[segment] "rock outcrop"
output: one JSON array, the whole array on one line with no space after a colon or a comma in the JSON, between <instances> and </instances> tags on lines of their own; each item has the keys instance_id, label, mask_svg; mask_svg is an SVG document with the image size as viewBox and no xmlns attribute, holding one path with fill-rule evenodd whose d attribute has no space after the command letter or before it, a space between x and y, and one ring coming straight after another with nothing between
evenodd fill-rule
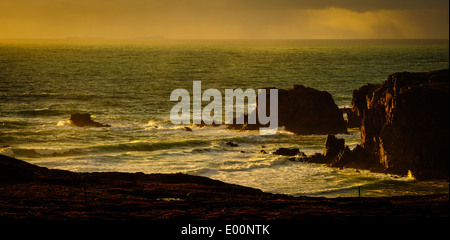
<instances>
[{"instance_id":1,"label":"rock outcrop","mask_svg":"<svg viewBox=\"0 0 450 240\"><path fill-rule=\"evenodd\" d=\"M326 158L333 158L338 156L340 152L345 150L345 140L343 139L338 139L333 135L328 135L325 144L325 148L323 154Z\"/></svg>"},{"instance_id":2,"label":"rock outcrop","mask_svg":"<svg viewBox=\"0 0 450 240\"><path fill-rule=\"evenodd\" d=\"M286 130L302 135L317 134L334 134L347 132L346 123L341 112L335 103L330 93L299 85L295 85L290 89L278 89L278 126L284 126ZM244 130L258 130L261 126L257 124L247 124L247 115L244 118L244 124L229 124L228 128ZM267 112L270 112L270 98L269 91L265 91L267 95L266 100ZM257 111L260 109L257 106Z\"/></svg>"},{"instance_id":3,"label":"rock outcrop","mask_svg":"<svg viewBox=\"0 0 450 240\"><path fill-rule=\"evenodd\" d=\"M348 127L360 127L363 116L365 109L367 109L367 103L371 100L366 98L380 85L371 84L367 84L357 89L353 90L352 99L352 107L351 111L347 113L348 121L347 119Z\"/></svg>"},{"instance_id":4,"label":"rock outcrop","mask_svg":"<svg viewBox=\"0 0 450 240\"><path fill-rule=\"evenodd\" d=\"M275 151L275 152L271 153L275 155L290 156L302 155L305 153L300 152L298 148L280 148Z\"/></svg>"},{"instance_id":5,"label":"rock outcrop","mask_svg":"<svg viewBox=\"0 0 450 240\"><path fill-rule=\"evenodd\" d=\"M111 126L107 124L103 124L98 122L93 121L91 118L91 114L87 113L74 113L76 114L71 114L71 116L70 120L73 125L80 127L111 127Z\"/></svg>"},{"instance_id":6,"label":"rock outcrop","mask_svg":"<svg viewBox=\"0 0 450 240\"><path fill-rule=\"evenodd\" d=\"M331 167L344 168L366 169L377 172L381 172L383 170L381 165L378 160L375 156L371 154L359 145L358 145L352 150L346 146L339 154L331 164Z\"/></svg>"},{"instance_id":7,"label":"rock outcrop","mask_svg":"<svg viewBox=\"0 0 450 240\"><path fill-rule=\"evenodd\" d=\"M354 114L361 117L361 146L370 154L376 156L386 171L392 173L405 174L410 170L416 178L423 179L448 178L449 174L449 69L445 70L420 73L413 73L403 72L390 75L386 81L379 85L365 85L354 92L352 101Z\"/></svg>"},{"instance_id":8,"label":"rock outcrop","mask_svg":"<svg viewBox=\"0 0 450 240\"><path fill-rule=\"evenodd\" d=\"M146 227L137 227L149 231L147 222L151 222L150 232L163 235L169 239L177 239L181 236L168 221L174 221L176 225L181 221L240 221L244 218L249 221L294 221L311 222L317 227L316 221L339 221L355 219L355 213L360 213L357 219L374 220L384 223L394 220L423 221L437 220L447 224L449 204L448 194L421 196L406 196L391 198L365 198L332 198L312 197L265 193L260 190L222 182L204 177L181 174L155 174L112 172L79 173L35 166L16 159L0 155L0 219L2 219L2 230L8 227L9 223L31 224L35 226L52 221L74 221L86 223L100 223L116 221L127 222L146 222ZM289 225L280 239L289 238L299 231ZM278 227L287 224L281 223ZM276 236L281 236L275 231Z\"/></svg>"},{"instance_id":9,"label":"rock outcrop","mask_svg":"<svg viewBox=\"0 0 450 240\"><path fill-rule=\"evenodd\" d=\"M348 168L365 169L378 172L383 170L381 165L375 156L371 154L359 145L358 145L352 150L347 146L345 146L345 140L337 138L333 135L328 135L325 144L325 148L323 154L317 153L314 155L304 157L299 159L300 161L305 162L314 163L325 164L331 167L342 168Z\"/></svg>"}]
</instances>

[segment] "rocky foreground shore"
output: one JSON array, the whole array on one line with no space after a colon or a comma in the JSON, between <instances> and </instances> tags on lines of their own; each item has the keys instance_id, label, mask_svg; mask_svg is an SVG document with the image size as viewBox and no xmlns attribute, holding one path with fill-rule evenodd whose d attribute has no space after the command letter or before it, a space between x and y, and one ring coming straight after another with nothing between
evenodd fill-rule
<instances>
[{"instance_id":1,"label":"rocky foreground shore","mask_svg":"<svg viewBox=\"0 0 450 240\"><path fill-rule=\"evenodd\" d=\"M80 173L39 167L20 160L0 155L0 219L5 220L174 220L339 220L365 219L370 220L449 220L449 199L447 195L410 196L374 198L359 197L330 199L326 198L298 197L266 193L256 189L230 184L203 177L180 174L155 174L110 172L96 173Z\"/></svg>"}]
</instances>

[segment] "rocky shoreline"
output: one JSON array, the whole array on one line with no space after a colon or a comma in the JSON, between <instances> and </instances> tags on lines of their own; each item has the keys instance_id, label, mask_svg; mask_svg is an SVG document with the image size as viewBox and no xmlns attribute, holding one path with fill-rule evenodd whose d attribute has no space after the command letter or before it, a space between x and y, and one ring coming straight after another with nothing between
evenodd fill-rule
<instances>
[{"instance_id":1,"label":"rocky shoreline","mask_svg":"<svg viewBox=\"0 0 450 240\"><path fill-rule=\"evenodd\" d=\"M266 193L256 189L230 184L208 178L181 174L155 174L110 172L94 173L80 173L39 167L14 158L0 155L0 219L7 220L180 220L309 220L313 219L340 220L356 219L385 220L449 220L449 194L418 196L381 197L372 198L357 197L329 199L325 198L299 197ZM272 154L291 156L290 160L327 164L333 167L344 168L369 169L373 171L400 174L411 174L418 179L449 179L448 135L449 105L449 69L424 73L397 73L390 75L386 81L379 85L367 84L353 92L352 109L345 109L347 123L329 93L298 85L288 90L280 90L280 124L296 134L328 134L323 153L310 156L303 155L298 148L292 149L281 148ZM344 140L336 138L333 134L346 133L348 127L361 127L361 144L352 150L345 146ZM110 126L92 120L90 114L73 114L70 119L72 124L81 127L106 127ZM251 130L247 124L227 126L241 130ZM236 143L228 142L229 147L238 147Z\"/></svg>"},{"instance_id":2,"label":"rocky shoreline","mask_svg":"<svg viewBox=\"0 0 450 240\"><path fill-rule=\"evenodd\" d=\"M402 72L389 75L387 80L380 84L367 84L353 91L352 108L339 109L335 103L330 93L299 85L295 85L290 89L278 89L278 124L287 130L300 135L323 134L328 135L323 154L307 156L297 150L299 158L290 158L290 160L326 164L333 167L344 168L369 169L373 171L403 175L411 175L418 179L424 180L449 179L449 79L449 69L436 71L412 73ZM343 139L335 139L334 134L348 133L347 128L360 128L361 136L361 144L352 150L345 146ZM83 127L110 127L110 125L93 121L89 113L71 115L70 122L76 126ZM244 124L228 124L226 128L238 130L256 130L267 126L256 124L248 124L248 115L243 115ZM295 156L296 150L280 149L280 152L273 152L280 155ZM226 143L230 146L237 147L235 143ZM185 126L184 131L193 131ZM266 95L266 101L271 98ZM268 101L265 106L271 106ZM348 117L345 121L343 114ZM203 127L204 123L197 125ZM257 105L256 111L260 110ZM265 89L275 89L271 87Z\"/></svg>"},{"instance_id":3,"label":"rocky shoreline","mask_svg":"<svg viewBox=\"0 0 450 240\"><path fill-rule=\"evenodd\" d=\"M203 177L180 174L155 174L110 172L94 173L80 173L39 167L14 158L0 155L0 220L7 220L190 220L318 220L354 220L358 219L375 220L431 220L448 221L449 213L449 194L439 195L387 197L368 198L360 197L335 198L295 197L284 195L266 193L256 189L230 184Z\"/></svg>"},{"instance_id":4,"label":"rocky shoreline","mask_svg":"<svg viewBox=\"0 0 450 240\"><path fill-rule=\"evenodd\" d=\"M417 179L424 180L449 179L449 69L436 71L412 73L408 72L396 73L389 75L387 80L380 84L367 84L353 91L352 107L339 110L329 93L298 85L288 90L279 89L279 111L280 125L297 134L305 135L314 134L328 134L323 154L316 154L312 156L306 156L300 152L297 158L290 158L290 160L326 164L332 167L345 168L368 169L372 171L402 175L411 175ZM347 132L347 128L360 128L361 134L361 144L352 150L345 146L344 139L336 139L334 134ZM232 128L243 130L252 130L245 125L232 125ZM293 156L288 150L280 149L280 155ZM343 112L347 115L346 123L343 118Z\"/></svg>"}]
</instances>

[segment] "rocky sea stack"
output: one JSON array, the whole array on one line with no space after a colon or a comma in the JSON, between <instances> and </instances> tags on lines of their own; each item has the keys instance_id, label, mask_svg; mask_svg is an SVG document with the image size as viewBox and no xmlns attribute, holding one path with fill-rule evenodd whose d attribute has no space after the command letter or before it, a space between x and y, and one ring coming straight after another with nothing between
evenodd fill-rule
<instances>
[{"instance_id":1,"label":"rocky sea stack","mask_svg":"<svg viewBox=\"0 0 450 240\"><path fill-rule=\"evenodd\" d=\"M416 73L403 72L390 75L386 81L378 85L366 85L354 91L353 95L352 108L353 117L361 120L361 146L369 153L378 158L386 172L401 174L406 174L409 170L417 179L444 179L449 177L449 69L444 70Z\"/></svg>"},{"instance_id":2,"label":"rocky sea stack","mask_svg":"<svg viewBox=\"0 0 450 240\"><path fill-rule=\"evenodd\" d=\"M321 134L335 134L347 132L346 124L341 111L335 103L331 94L325 91L321 91L300 85L295 85L290 89L278 89L278 126L283 126L287 130L300 135ZM258 124L230 124L227 128L243 130L257 130L262 126ZM270 113L270 95L268 90L266 98L267 113ZM247 116L245 116L243 121L247 122ZM275 89L273 87L265 89ZM256 111L259 111L258 106Z\"/></svg>"}]
</instances>

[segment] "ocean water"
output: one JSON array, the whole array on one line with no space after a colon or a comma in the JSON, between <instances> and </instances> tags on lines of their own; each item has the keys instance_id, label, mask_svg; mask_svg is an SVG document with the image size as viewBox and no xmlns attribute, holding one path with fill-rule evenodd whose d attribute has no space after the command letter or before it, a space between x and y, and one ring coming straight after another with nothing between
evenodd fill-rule
<instances>
[{"instance_id":1,"label":"ocean water","mask_svg":"<svg viewBox=\"0 0 450 240\"><path fill-rule=\"evenodd\" d=\"M449 40L197 40L137 41L72 39L68 40L0 40L0 148L0 154L12 156L40 166L84 172L115 171L154 173L183 173L205 176L231 183L257 188L267 192L297 195L334 197L357 196L359 187L363 196L385 196L448 193L449 186L447 181L418 181L410 177L332 168L317 164L290 162L287 157L259 153L263 149L269 153L281 147L296 147L308 155L323 151L326 135L298 136L280 128L276 135L261 136L258 131L238 131L209 126L201 128L190 124L191 132L183 130L184 126L172 124L169 117L170 110L177 103L169 101L170 93L177 88L184 88L192 94L192 81L202 81L202 89L215 88L224 93L224 89L249 88L256 89L266 87L291 88L295 83L330 92L339 107L351 106L352 91L366 83L382 83L390 73L405 71L430 71L449 67ZM112 126L107 128L83 128L72 126L69 122L70 115L77 112L91 113L94 120ZM352 148L361 141L359 129L350 129L349 134L338 135ZM237 143L239 147L231 147L225 144L229 141Z\"/></svg>"}]
</instances>

